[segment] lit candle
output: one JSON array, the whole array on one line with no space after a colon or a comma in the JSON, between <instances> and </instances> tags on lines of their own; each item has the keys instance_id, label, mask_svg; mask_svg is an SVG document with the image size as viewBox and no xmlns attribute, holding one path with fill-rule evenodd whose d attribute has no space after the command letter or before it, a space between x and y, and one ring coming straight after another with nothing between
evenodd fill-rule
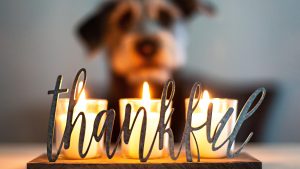
<instances>
[{"instance_id":1,"label":"lit candle","mask_svg":"<svg viewBox=\"0 0 300 169\"><path fill-rule=\"evenodd\" d=\"M95 99L86 99L85 91L83 90L75 107L74 106L73 120L72 124L79 112L84 112L86 120L86 126L84 139L83 150L86 151L91 135L92 135L94 122L96 115L101 111L107 109L107 100ZM67 114L69 99L65 98L60 98L57 103L56 116L56 147L58 147L62 139L64 132L66 124L67 118ZM78 149L79 142L79 138L81 123L81 118L79 118L74 127L71 136L69 150L62 149L61 153L64 158L71 159L81 159ZM100 140L100 142L96 142L93 138L88 154L85 158L93 158L100 157L103 149L103 139ZM83 84L84 83L80 82L78 89L81 89ZM101 121L99 126L103 126L104 120Z\"/></svg>"},{"instance_id":2,"label":"lit candle","mask_svg":"<svg viewBox=\"0 0 300 169\"><path fill-rule=\"evenodd\" d=\"M237 100L229 99L214 98L210 99L208 91L204 91L203 96L200 100L198 105L192 115L192 127L197 127L201 125L206 122L207 118L207 113L209 104L212 103L213 105L211 123L211 135L212 137L217 125L230 107L231 107L235 110L230 118L215 145L220 145L224 140L228 138L232 131L234 127L235 123L237 108ZM208 142L207 137L206 126L201 129L194 132L199 149L201 158L221 158L226 157L227 147L227 143L216 151L212 151L212 144ZM197 150L196 143L192 135L190 138L191 144L191 151L193 156L197 157ZM189 99L185 99L186 110L188 106ZM192 104L196 104L196 98Z\"/></svg>"},{"instance_id":3,"label":"lit candle","mask_svg":"<svg viewBox=\"0 0 300 169\"><path fill-rule=\"evenodd\" d=\"M149 86L147 82L144 82L143 87L143 94L142 99L133 99L135 98L127 99L120 99L119 104L120 102L120 111L121 115L120 121L122 127L125 116L125 108L128 103L132 106L132 110L130 120L130 127L132 124L135 116L137 112L140 107L145 107L147 114L147 119L146 132L144 148L144 157L148 153L155 135L159 121L160 113L161 99L151 99ZM125 144L123 140L121 146L122 155L127 158L139 158L139 146L141 130L143 115L143 113L140 113L133 128L128 144ZM149 158L161 158L167 153L168 149L168 136L169 135L165 134L164 139L164 148L161 150L159 150L159 136L156 137L152 151L152 152ZM168 117L170 113L170 109L168 109L166 113L166 117ZM171 125L168 123L168 127Z\"/></svg>"}]
</instances>

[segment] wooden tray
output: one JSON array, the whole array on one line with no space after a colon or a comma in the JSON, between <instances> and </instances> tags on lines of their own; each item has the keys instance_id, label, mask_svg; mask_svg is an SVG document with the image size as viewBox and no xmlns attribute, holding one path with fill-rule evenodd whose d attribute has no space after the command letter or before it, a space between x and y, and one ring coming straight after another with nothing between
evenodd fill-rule
<instances>
[{"instance_id":1,"label":"wooden tray","mask_svg":"<svg viewBox=\"0 0 300 169\"><path fill-rule=\"evenodd\" d=\"M161 159L149 160L145 163L138 162L140 160L130 159L126 159L117 154L111 159L107 159L106 157L95 159L73 160L66 160L61 158L54 162L48 162L47 157L45 154L38 157L27 163L27 169L262 169L262 163L258 160L246 153L242 153L239 157L232 159L226 159L228 158L220 159L201 159L201 162L192 162L194 163L187 162L184 155L180 156L175 162L169 158L170 157ZM193 160L196 161L196 159Z\"/></svg>"}]
</instances>

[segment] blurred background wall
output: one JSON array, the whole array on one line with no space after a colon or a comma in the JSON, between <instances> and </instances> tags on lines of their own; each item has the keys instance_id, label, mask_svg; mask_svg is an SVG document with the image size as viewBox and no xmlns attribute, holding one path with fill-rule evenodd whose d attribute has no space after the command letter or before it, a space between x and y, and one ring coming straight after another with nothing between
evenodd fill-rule
<instances>
[{"instance_id":1,"label":"blurred background wall","mask_svg":"<svg viewBox=\"0 0 300 169\"><path fill-rule=\"evenodd\" d=\"M40 142L46 140L47 128L51 97L47 95L47 91L53 88L57 75L64 74L63 87L70 87L76 72L82 67L88 68L88 82L98 83L104 86L108 84L104 82L108 77L104 57L99 57L92 61L84 57L84 53L77 39L74 35L74 28L82 19L98 5L99 0L53 0L49 1L33 0L0 0L0 7L0 142ZM215 0L214 2L218 9L217 17L213 18L198 17L193 20L189 26L190 43L187 65L191 71L200 72L212 77L227 81L244 84L257 81L272 81L278 85L278 98L275 102L264 129L265 135L262 141L274 142L287 141L300 142L300 100L300 66L300 0Z\"/></svg>"}]
</instances>

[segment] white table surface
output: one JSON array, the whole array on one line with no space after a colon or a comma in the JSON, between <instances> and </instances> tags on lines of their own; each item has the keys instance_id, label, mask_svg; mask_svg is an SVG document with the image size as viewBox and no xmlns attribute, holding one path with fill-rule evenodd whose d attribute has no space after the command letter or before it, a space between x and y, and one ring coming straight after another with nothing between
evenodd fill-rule
<instances>
[{"instance_id":1,"label":"white table surface","mask_svg":"<svg viewBox=\"0 0 300 169\"><path fill-rule=\"evenodd\" d=\"M247 145L244 151L250 154L263 162L263 169L300 169L300 143L287 143L285 144L251 144ZM26 163L34 158L39 155L46 152L46 145L40 144L0 144L0 169L26 169Z\"/></svg>"}]
</instances>

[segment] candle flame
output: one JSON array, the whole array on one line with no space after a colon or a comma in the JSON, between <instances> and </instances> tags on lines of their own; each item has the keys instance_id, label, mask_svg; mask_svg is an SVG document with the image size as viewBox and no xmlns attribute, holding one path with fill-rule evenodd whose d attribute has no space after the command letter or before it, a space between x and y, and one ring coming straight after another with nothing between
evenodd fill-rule
<instances>
[{"instance_id":1,"label":"candle flame","mask_svg":"<svg viewBox=\"0 0 300 169\"><path fill-rule=\"evenodd\" d=\"M81 88L83 87L83 81L80 81L77 89L80 90L78 89L82 89L82 92L81 93L79 97L79 100L84 100L86 97L85 90Z\"/></svg>"},{"instance_id":2,"label":"candle flame","mask_svg":"<svg viewBox=\"0 0 300 169\"><path fill-rule=\"evenodd\" d=\"M199 103L201 108L203 112L207 112L209 104L210 104L210 98L209 93L206 89L203 93L203 95L200 101L200 103Z\"/></svg>"},{"instance_id":3,"label":"candle flame","mask_svg":"<svg viewBox=\"0 0 300 169\"><path fill-rule=\"evenodd\" d=\"M209 101L210 98L209 93L206 89L203 94L203 98L201 98L207 102L208 101Z\"/></svg>"},{"instance_id":4,"label":"candle flame","mask_svg":"<svg viewBox=\"0 0 300 169\"><path fill-rule=\"evenodd\" d=\"M83 87L83 83L81 80L78 85L78 86L77 90L81 90L82 89L82 91L79 97L77 104L77 110L80 111L85 111L86 109L86 94L84 89L81 88Z\"/></svg>"},{"instance_id":5,"label":"candle flame","mask_svg":"<svg viewBox=\"0 0 300 169\"><path fill-rule=\"evenodd\" d=\"M150 101L151 99L149 86L148 82L144 82L143 85L142 101L143 106L144 106L147 111L147 113L150 109Z\"/></svg>"}]
</instances>

